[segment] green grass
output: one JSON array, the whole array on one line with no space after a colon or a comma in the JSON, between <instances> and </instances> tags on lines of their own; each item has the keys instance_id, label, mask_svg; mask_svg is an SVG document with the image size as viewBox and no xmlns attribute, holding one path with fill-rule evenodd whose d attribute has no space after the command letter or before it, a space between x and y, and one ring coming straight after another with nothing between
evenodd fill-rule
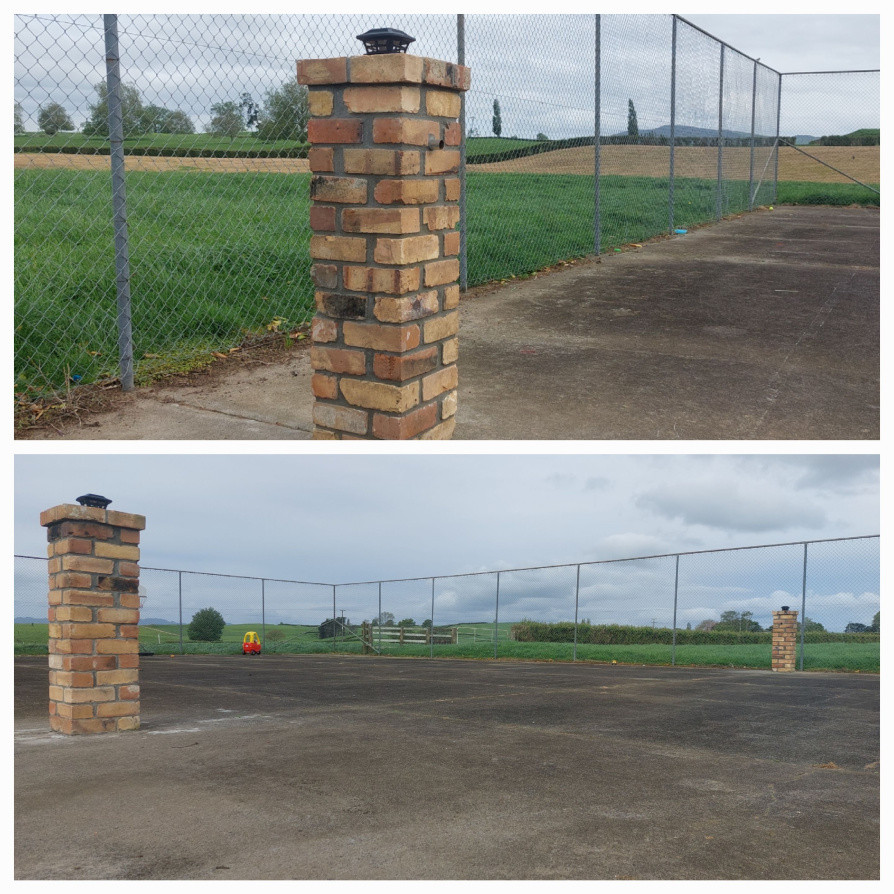
<instances>
[{"instance_id":1,"label":"green grass","mask_svg":"<svg viewBox=\"0 0 894 894\"><path fill-rule=\"evenodd\" d=\"M823 670L880 673L880 643L808 643L805 648L804 670ZM770 668L770 645L713 645L677 646L675 663L682 666L710 666L766 669ZM319 639L316 626L270 625L267 629L268 639L264 649L265 653L293 654L333 653L361 654L360 641ZM620 664L667 665L671 664L672 650L671 645L600 645L580 644L576 647L578 660ZM520 643L501 639L497 649L499 658L548 661L572 661L574 646L570 643ZM184 651L191 654L240 654L242 638L247 629L261 632L261 624L227 624L221 643L195 643L189 641L184 628ZM179 633L176 625L140 627L141 649L161 654L180 653ZM16 624L14 628L14 654L47 654L47 624ZM438 657L493 659L493 643L467 643L435 645L434 654ZM383 644L382 654L409 657L428 657L431 649L425 644ZM274 640L269 636L274 630L283 633L283 640ZM492 625L480 624L482 628L492 630Z\"/></svg>"},{"instance_id":2,"label":"green grass","mask_svg":"<svg viewBox=\"0 0 894 894\"><path fill-rule=\"evenodd\" d=\"M309 275L309 175L131 172L127 180L133 327L138 376L205 363L211 351L232 348L252 332L285 331L313 315L313 287ZM105 172L20 169L15 172L15 330L17 391L62 388L71 376L86 383L117 373L116 308L110 186ZM473 285L525 276L565 260L593 253L594 177L569 175L488 174L468 172L469 283ZM602 251L664 233L668 226L668 179L607 176L601 182ZM858 185L780 183L779 203L877 204L878 197ZM714 181L676 178L676 226L686 228L714 219L717 211ZM725 184L723 213L733 213L747 208L747 183Z\"/></svg>"},{"instance_id":3,"label":"green grass","mask_svg":"<svg viewBox=\"0 0 894 894\"><path fill-rule=\"evenodd\" d=\"M531 140L506 138L493 136L494 137L475 137L467 139L466 148L467 158L473 158L480 155L487 155L525 148L537 144L541 141Z\"/></svg>"},{"instance_id":4,"label":"green grass","mask_svg":"<svg viewBox=\"0 0 894 894\"><path fill-rule=\"evenodd\" d=\"M307 146L294 140L265 142L248 133L231 138L201 133L197 134L146 134L124 140L125 153L134 150L168 150L175 148L180 153L200 151L218 151L255 153L259 152L272 153ZM77 149L80 154L109 148L109 139L102 137L88 136L78 133L58 133L51 136L40 132L14 135L14 147L20 151L42 151L62 148Z\"/></svg>"}]
</instances>

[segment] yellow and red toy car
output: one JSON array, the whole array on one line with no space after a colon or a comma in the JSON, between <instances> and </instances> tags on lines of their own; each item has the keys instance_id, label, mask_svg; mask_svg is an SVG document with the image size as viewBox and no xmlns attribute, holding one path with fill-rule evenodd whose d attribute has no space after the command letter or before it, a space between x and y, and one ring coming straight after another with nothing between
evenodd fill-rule
<instances>
[{"instance_id":1,"label":"yellow and red toy car","mask_svg":"<svg viewBox=\"0 0 894 894\"><path fill-rule=\"evenodd\" d=\"M253 631L247 631L244 635L242 648L243 654L261 654L261 644L257 633Z\"/></svg>"}]
</instances>

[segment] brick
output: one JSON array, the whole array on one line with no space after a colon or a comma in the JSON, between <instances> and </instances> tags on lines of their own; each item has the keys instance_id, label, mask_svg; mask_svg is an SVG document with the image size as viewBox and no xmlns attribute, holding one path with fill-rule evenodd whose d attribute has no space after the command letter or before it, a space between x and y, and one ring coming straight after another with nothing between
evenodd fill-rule
<instances>
[{"instance_id":1,"label":"brick","mask_svg":"<svg viewBox=\"0 0 894 894\"><path fill-rule=\"evenodd\" d=\"M397 440L413 438L421 432L432 427L438 420L436 403L423 407L401 416L388 416L377 413L373 415L373 426L372 430L374 437L381 439Z\"/></svg>"},{"instance_id":2,"label":"brick","mask_svg":"<svg viewBox=\"0 0 894 894\"><path fill-rule=\"evenodd\" d=\"M56 574L62 570L61 562L61 558L53 558L48 560L48 574Z\"/></svg>"},{"instance_id":3,"label":"brick","mask_svg":"<svg viewBox=\"0 0 894 894\"><path fill-rule=\"evenodd\" d=\"M459 260L455 258L450 258L426 264L424 270L424 284L427 286L433 286L453 283L459 278Z\"/></svg>"},{"instance_id":4,"label":"brick","mask_svg":"<svg viewBox=\"0 0 894 894\"><path fill-rule=\"evenodd\" d=\"M325 428L361 435L366 435L368 427L368 414L361 410L329 404L314 403L313 412L313 420L315 425Z\"/></svg>"},{"instance_id":5,"label":"brick","mask_svg":"<svg viewBox=\"0 0 894 894\"><path fill-rule=\"evenodd\" d=\"M313 320L311 326L311 337L314 342L319 343L329 343L337 340L338 336L338 326L335 321L327 318L316 316Z\"/></svg>"},{"instance_id":6,"label":"brick","mask_svg":"<svg viewBox=\"0 0 894 894\"><path fill-rule=\"evenodd\" d=\"M90 555L93 550L94 541L90 539L77 538L71 537L54 541L52 545L54 555L76 554L79 555Z\"/></svg>"},{"instance_id":7,"label":"brick","mask_svg":"<svg viewBox=\"0 0 894 894\"><path fill-rule=\"evenodd\" d=\"M349 261L365 261L367 253L367 241L362 238L354 237L319 235L315 235L311 237L310 250L310 256L315 259Z\"/></svg>"},{"instance_id":8,"label":"brick","mask_svg":"<svg viewBox=\"0 0 894 894\"><path fill-rule=\"evenodd\" d=\"M444 186L445 200L450 201L458 201L460 197L461 185L461 181L457 178L448 178L444 180Z\"/></svg>"},{"instance_id":9,"label":"brick","mask_svg":"<svg viewBox=\"0 0 894 894\"><path fill-rule=\"evenodd\" d=\"M422 433L419 437L420 440L450 440L455 430L455 416L445 420L433 428Z\"/></svg>"},{"instance_id":10,"label":"brick","mask_svg":"<svg viewBox=\"0 0 894 894\"><path fill-rule=\"evenodd\" d=\"M382 180L374 186L374 199L381 204L402 204L409 205L430 203L438 200L438 181L434 180Z\"/></svg>"},{"instance_id":11,"label":"brick","mask_svg":"<svg viewBox=\"0 0 894 894\"><path fill-rule=\"evenodd\" d=\"M140 614L138 610L121 608L103 608L97 610L97 620L100 622L107 622L115 624L138 624Z\"/></svg>"},{"instance_id":12,"label":"brick","mask_svg":"<svg viewBox=\"0 0 894 894\"><path fill-rule=\"evenodd\" d=\"M144 530L146 526L146 517L138 514L120 512L113 510L106 510L106 519L107 523L118 527L139 530Z\"/></svg>"},{"instance_id":13,"label":"brick","mask_svg":"<svg viewBox=\"0 0 894 894\"><path fill-rule=\"evenodd\" d=\"M336 207L314 204L310 207L310 213L309 217L311 229L320 232L331 232L336 230Z\"/></svg>"},{"instance_id":14,"label":"brick","mask_svg":"<svg viewBox=\"0 0 894 894\"><path fill-rule=\"evenodd\" d=\"M339 439L339 436L333 432L315 428L312 434L312 440L335 440Z\"/></svg>"},{"instance_id":15,"label":"brick","mask_svg":"<svg viewBox=\"0 0 894 894\"><path fill-rule=\"evenodd\" d=\"M353 113L385 113L389 112L418 113L421 101L421 95L419 87L399 86L390 86L355 86L347 87L344 91L344 102L349 111Z\"/></svg>"},{"instance_id":16,"label":"brick","mask_svg":"<svg viewBox=\"0 0 894 894\"><path fill-rule=\"evenodd\" d=\"M119 654L138 653L139 647L136 638L128 639L112 638L114 639L101 639L96 641L96 652L103 654Z\"/></svg>"},{"instance_id":17,"label":"brick","mask_svg":"<svg viewBox=\"0 0 894 894\"><path fill-rule=\"evenodd\" d=\"M63 569L69 571L78 571L92 573L111 574L114 569L114 562L107 558L97 558L81 556L67 555L62 559Z\"/></svg>"},{"instance_id":18,"label":"brick","mask_svg":"<svg viewBox=\"0 0 894 894\"><path fill-rule=\"evenodd\" d=\"M321 289L333 289L337 287L339 267L337 265L325 264L314 264L311 268L311 277L316 286Z\"/></svg>"},{"instance_id":19,"label":"brick","mask_svg":"<svg viewBox=\"0 0 894 894\"><path fill-rule=\"evenodd\" d=\"M403 83L422 84L424 58L407 54L377 54L366 56L358 56L350 58L350 83L355 84L387 83L398 84Z\"/></svg>"},{"instance_id":20,"label":"brick","mask_svg":"<svg viewBox=\"0 0 894 894\"><path fill-rule=\"evenodd\" d=\"M451 149L435 149L425 154L425 166L424 170L427 175L433 175L445 173L453 173L458 171L460 163L460 154L457 150Z\"/></svg>"},{"instance_id":21,"label":"brick","mask_svg":"<svg viewBox=\"0 0 894 894\"><path fill-rule=\"evenodd\" d=\"M386 268L345 266L343 270L344 286L347 290L399 295L418 290L421 282L421 271L419 267Z\"/></svg>"},{"instance_id":22,"label":"brick","mask_svg":"<svg viewBox=\"0 0 894 894\"><path fill-rule=\"evenodd\" d=\"M118 599L118 604L123 608L140 608L140 598L138 594L130 594L122 593Z\"/></svg>"},{"instance_id":23,"label":"brick","mask_svg":"<svg viewBox=\"0 0 894 894\"><path fill-rule=\"evenodd\" d=\"M60 538L75 537L82 537L94 539L107 540L112 538L115 532L113 527L93 522L77 520L64 520L58 524L58 532L54 531Z\"/></svg>"},{"instance_id":24,"label":"brick","mask_svg":"<svg viewBox=\"0 0 894 894\"><path fill-rule=\"evenodd\" d=\"M91 687L97 682L101 682L100 680L94 681L94 675L90 672L82 672L60 671L51 670L49 676L49 681L51 685L76 688Z\"/></svg>"},{"instance_id":25,"label":"brick","mask_svg":"<svg viewBox=\"0 0 894 894\"><path fill-rule=\"evenodd\" d=\"M462 131L459 122L454 122L444 126L444 143L446 146L457 147L461 145L462 139Z\"/></svg>"},{"instance_id":26,"label":"brick","mask_svg":"<svg viewBox=\"0 0 894 894\"><path fill-rule=\"evenodd\" d=\"M373 364L374 374L380 379L399 381L405 381L436 369L438 365L437 347L433 346L415 352L397 355L391 354L375 354Z\"/></svg>"},{"instance_id":27,"label":"brick","mask_svg":"<svg viewBox=\"0 0 894 894\"><path fill-rule=\"evenodd\" d=\"M451 229L459 222L459 208L454 205L437 205L428 207L423 210L423 220L430 231L438 230Z\"/></svg>"},{"instance_id":28,"label":"brick","mask_svg":"<svg viewBox=\"0 0 894 894\"><path fill-rule=\"evenodd\" d=\"M307 158L310 170L313 172L330 172L334 171L334 151L332 147L314 146L309 149Z\"/></svg>"},{"instance_id":29,"label":"brick","mask_svg":"<svg viewBox=\"0 0 894 894\"><path fill-rule=\"evenodd\" d=\"M64 572L54 575L50 586L55 589L88 588L92 585L92 576L86 573L68 572Z\"/></svg>"},{"instance_id":30,"label":"brick","mask_svg":"<svg viewBox=\"0 0 894 894\"><path fill-rule=\"evenodd\" d=\"M333 110L334 100L334 95L332 91L311 89L307 93L308 105L308 109L311 116L316 117L326 117L330 116Z\"/></svg>"},{"instance_id":31,"label":"brick","mask_svg":"<svg viewBox=\"0 0 894 894\"><path fill-rule=\"evenodd\" d=\"M96 542L94 553L97 557L135 561L139 561L140 555L139 547L134 545L119 545L101 542Z\"/></svg>"},{"instance_id":32,"label":"brick","mask_svg":"<svg viewBox=\"0 0 894 894\"><path fill-rule=\"evenodd\" d=\"M468 67L440 60L425 58L423 81L427 84L451 88L462 91L466 91L470 88L471 74Z\"/></svg>"},{"instance_id":33,"label":"brick","mask_svg":"<svg viewBox=\"0 0 894 894\"><path fill-rule=\"evenodd\" d=\"M452 309L458 307L460 302L460 289L458 284L447 285L443 290L444 300L443 305L445 309Z\"/></svg>"},{"instance_id":34,"label":"brick","mask_svg":"<svg viewBox=\"0 0 894 894\"><path fill-rule=\"evenodd\" d=\"M362 380L342 379L339 384L342 394L349 403L355 406L395 413L403 413L419 404L419 388L417 383L400 386Z\"/></svg>"},{"instance_id":35,"label":"brick","mask_svg":"<svg viewBox=\"0 0 894 894\"><path fill-rule=\"evenodd\" d=\"M122 717L117 719L116 727L118 731L127 731L139 729L140 725L140 719L138 715L137 716L127 717Z\"/></svg>"},{"instance_id":36,"label":"brick","mask_svg":"<svg viewBox=\"0 0 894 894\"><path fill-rule=\"evenodd\" d=\"M135 641L139 635L139 628L137 624L133 624L129 625L125 624L118 625L119 636L123 638L133 638Z\"/></svg>"},{"instance_id":37,"label":"brick","mask_svg":"<svg viewBox=\"0 0 894 894\"><path fill-rule=\"evenodd\" d=\"M138 544L140 539L140 533L138 530L127 528L119 529L119 539L121 543L127 543Z\"/></svg>"},{"instance_id":38,"label":"brick","mask_svg":"<svg viewBox=\"0 0 894 894\"><path fill-rule=\"evenodd\" d=\"M457 368L455 365L451 365L423 378L421 382L422 388L422 397L423 401L427 401L432 400L447 391L454 390L457 386L458 381Z\"/></svg>"},{"instance_id":39,"label":"brick","mask_svg":"<svg viewBox=\"0 0 894 894\"><path fill-rule=\"evenodd\" d=\"M62 597L61 603L64 605L77 605L98 607L103 606L114 606L114 596L108 593L100 593L94 590L71 589L61 591Z\"/></svg>"},{"instance_id":40,"label":"brick","mask_svg":"<svg viewBox=\"0 0 894 894\"><path fill-rule=\"evenodd\" d=\"M393 325L347 322L343 323L343 337L346 345L357 347L370 348L374 350L389 351L397 353L412 350L420 344L420 328L416 325Z\"/></svg>"},{"instance_id":41,"label":"brick","mask_svg":"<svg viewBox=\"0 0 894 894\"><path fill-rule=\"evenodd\" d=\"M458 339L453 338L441 342L441 360L443 364L455 363L458 358Z\"/></svg>"},{"instance_id":42,"label":"brick","mask_svg":"<svg viewBox=\"0 0 894 894\"><path fill-rule=\"evenodd\" d=\"M461 98L459 94L454 92L438 90L428 90L426 94L426 110L429 115L436 117L444 117L454 119L459 117L461 109Z\"/></svg>"},{"instance_id":43,"label":"brick","mask_svg":"<svg viewBox=\"0 0 894 894\"><path fill-rule=\"evenodd\" d=\"M56 706L56 712L59 717L69 719L77 719L92 718L94 709L92 704L72 704L64 702L59 702Z\"/></svg>"},{"instance_id":44,"label":"brick","mask_svg":"<svg viewBox=\"0 0 894 894\"><path fill-rule=\"evenodd\" d=\"M69 621L82 622L88 622L93 620L93 608L86 606L69 606L61 605L53 610L54 617L51 619L59 622Z\"/></svg>"},{"instance_id":45,"label":"brick","mask_svg":"<svg viewBox=\"0 0 894 894\"><path fill-rule=\"evenodd\" d=\"M399 207L395 208L346 208L342 215L342 228L344 232L352 233L387 234L403 234L418 233L420 229L420 213L418 208L410 207Z\"/></svg>"},{"instance_id":46,"label":"brick","mask_svg":"<svg viewBox=\"0 0 894 894\"><path fill-rule=\"evenodd\" d=\"M48 603L51 605L57 605L62 603L62 590L53 590L51 589L48 593Z\"/></svg>"},{"instance_id":47,"label":"brick","mask_svg":"<svg viewBox=\"0 0 894 894\"><path fill-rule=\"evenodd\" d=\"M100 687L96 686L94 687L75 689L65 689L63 701L70 704L81 704L91 702L100 702L113 701L115 698L115 688L110 686Z\"/></svg>"},{"instance_id":48,"label":"brick","mask_svg":"<svg viewBox=\"0 0 894 894\"><path fill-rule=\"evenodd\" d=\"M58 654L92 654L94 650L94 641L89 639L85 640L54 638L50 638L49 643L49 651Z\"/></svg>"},{"instance_id":49,"label":"brick","mask_svg":"<svg viewBox=\"0 0 894 894\"><path fill-rule=\"evenodd\" d=\"M376 240L374 251L374 261L383 264L411 264L439 257L439 246L437 236L430 235L412 236L400 239L394 238L380 238Z\"/></svg>"},{"instance_id":50,"label":"brick","mask_svg":"<svg viewBox=\"0 0 894 894\"><path fill-rule=\"evenodd\" d=\"M454 256L459 254L460 250L460 232L452 230L443 234L443 248L442 252L444 256Z\"/></svg>"},{"instance_id":51,"label":"brick","mask_svg":"<svg viewBox=\"0 0 894 894\"><path fill-rule=\"evenodd\" d=\"M115 625L110 623L95 623L67 622L62 625L64 630L62 632L63 638L72 639L98 639L112 637L116 635Z\"/></svg>"},{"instance_id":52,"label":"brick","mask_svg":"<svg viewBox=\"0 0 894 894\"><path fill-rule=\"evenodd\" d=\"M97 589L108 591L137 593L139 588L139 581L135 578L114 576L98 575L96 585Z\"/></svg>"},{"instance_id":53,"label":"brick","mask_svg":"<svg viewBox=\"0 0 894 894\"><path fill-rule=\"evenodd\" d=\"M119 654L116 657L118 668L138 668L139 664L139 655L137 654L138 649L136 653L130 654Z\"/></svg>"},{"instance_id":54,"label":"brick","mask_svg":"<svg viewBox=\"0 0 894 894\"><path fill-rule=\"evenodd\" d=\"M350 144L359 143L362 138L362 121L358 119L320 118L312 118L308 123L308 141L314 144Z\"/></svg>"},{"instance_id":55,"label":"brick","mask_svg":"<svg viewBox=\"0 0 894 894\"><path fill-rule=\"evenodd\" d=\"M138 684L133 684L131 685L127 685L119 686L118 693L119 699L126 701L134 701L139 699L140 695L140 688Z\"/></svg>"},{"instance_id":56,"label":"brick","mask_svg":"<svg viewBox=\"0 0 894 894\"><path fill-rule=\"evenodd\" d=\"M50 685L48 691L48 696L50 700L60 702L64 700L65 690L62 686L56 685Z\"/></svg>"},{"instance_id":57,"label":"brick","mask_svg":"<svg viewBox=\"0 0 894 894\"><path fill-rule=\"evenodd\" d=\"M337 377L323 374L324 373L314 373L311 378L311 388L315 397L322 399L328 399L333 400L338 397L338 381Z\"/></svg>"},{"instance_id":58,"label":"brick","mask_svg":"<svg viewBox=\"0 0 894 894\"><path fill-rule=\"evenodd\" d=\"M424 339L425 343L429 343L441 340L457 334L459 325L459 312L454 310L424 323Z\"/></svg>"},{"instance_id":59,"label":"brick","mask_svg":"<svg viewBox=\"0 0 894 894\"><path fill-rule=\"evenodd\" d=\"M93 521L106 523L107 510L75 504L62 504L43 511L40 516L40 525L47 526L58 521L71 519Z\"/></svg>"},{"instance_id":60,"label":"brick","mask_svg":"<svg viewBox=\"0 0 894 894\"><path fill-rule=\"evenodd\" d=\"M315 304L319 312L329 317L340 319L350 319L359 320L366 318L366 299L361 296L352 296L342 295L325 292L315 292Z\"/></svg>"},{"instance_id":61,"label":"brick","mask_svg":"<svg viewBox=\"0 0 894 894\"><path fill-rule=\"evenodd\" d=\"M457 408L457 391L453 390L444 397L441 403L441 419L447 419L455 415Z\"/></svg>"},{"instance_id":62,"label":"brick","mask_svg":"<svg viewBox=\"0 0 894 894\"><path fill-rule=\"evenodd\" d=\"M139 714L139 704L135 702L123 702L118 701L111 703L97 705L96 712L97 717L118 717Z\"/></svg>"},{"instance_id":63,"label":"brick","mask_svg":"<svg viewBox=\"0 0 894 894\"><path fill-rule=\"evenodd\" d=\"M343 149L343 160L344 174L364 174L384 176L416 175L422 170L419 151L414 151L386 149L350 148Z\"/></svg>"},{"instance_id":64,"label":"brick","mask_svg":"<svg viewBox=\"0 0 894 894\"><path fill-rule=\"evenodd\" d=\"M440 140L440 125L436 122L415 118L375 118L373 122L373 142L377 144L397 144L427 147L431 139Z\"/></svg>"},{"instance_id":65,"label":"brick","mask_svg":"<svg viewBox=\"0 0 894 894\"><path fill-rule=\"evenodd\" d=\"M73 655L69 656L62 656L62 669L73 671L89 671L110 669L116 667L116 660L114 656L90 656Z\"/></svg>"},{"instance_id":66,"label":"brick","mask_svg":"<svg viewBox=\"0 0 894 894\"><path fill-rule=\"evenodd\" d=\"M299 84L311 86L346 83L348 79L347 68L347 60L344 56L338 58L301 60L297 62L297 79Z\"/></svg>"},{"instance_id":67,"label":"brick","mask_svg":"<svg viewBox=\"0 0 894 894\"><path fill-rule=\"evenodd\" d=\"M313 369L317 370L354 375L364 375L366 371L366 356L364 351L339 348L330 348L314 345L311 349L311 364Z\"/></svg>"},{"instance_id":68,"label":"brick","mask_svg":"<svg viewBox=\"0 0 894 894\"><path fill-rule=\"evenodd\" d=\"M430 291L399 298L385 297L376 297L374 308L374 316L382 322L395 323L401 323L411 321L437 313L439 309L438 296L437 291Z\"/></svg>"},{"instance_id":69,"label":"brick","mask_svg":"<svg viewBox=\"0 0 894 894\"><path fill-rule=\"evenodd\" d=\"M135 563L121 561L118 565L118 575L124 577L139 577L139 565Z\"/></svg>"},{"instance_id":70,"label":"brick","mask_svg":"<svg viewBox=\"0 0 894 894\"><path fill-rule=\"evenodd\" d=\"M51 620L48 624L48 637L51 639L63 639L63 631L61 623L57 623Z\"/></svg>"},{"instance_id":71,"label":"brick","mask_svg":"<svg viewBox=\"0 0 894 894\"><path fill-rule=\"evenodd\" d=\"M367 201L367 180L358 178L316 175L311 177L311 199L316 202L349 204L351 203L362 204Z\"/></svg>"}]
</instances>

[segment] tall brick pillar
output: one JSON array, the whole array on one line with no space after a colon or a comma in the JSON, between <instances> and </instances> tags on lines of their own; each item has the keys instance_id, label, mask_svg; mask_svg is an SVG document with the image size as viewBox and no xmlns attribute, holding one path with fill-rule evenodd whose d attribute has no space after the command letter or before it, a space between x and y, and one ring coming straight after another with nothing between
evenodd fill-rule
<instances>
[{"instance_id":1,"label":"tall brick pillar","mask_svg":"<svg viewBox=\"0 0 894 894\"><path fill-rule=\"evenodd\" d=\"M139 653L138 640L139 604L139 536L145 525L145 517L106 509L109 501L93 494L79 498L83 505L63 504L42 512L40 522L47 528L49 567L49 712L51 729L68 735L138 729L139 725Z\"/></svg>"},{"instance_id":2,"label":"tall brick pillar","mask_svg":"<svg viewBox=\"0 0 894 894\"><path fill-rule=\"evenodd\" d=\"M773 671L790 672L796 670L796 653L798 629L798 612L783 606L781 611L772 611L772 651L771 666Z\"/></svg>"},{"instance_id":3,"label":"tall brick pillar","mask_svg":"<svg viewBox=\"0 0 894 894\"><path fill-rule=\"evenodd\" d=\"M449 439L453 433L457 399L457 344L459 289L458 175L461 135L458 121L463 91L469 89L470 69L442 61L399 53L298 61L298 82L308 86L311 117L308 128L311 180L312 275L317 288L312 350L315 439Z\"/></svg>"}]
</instances>

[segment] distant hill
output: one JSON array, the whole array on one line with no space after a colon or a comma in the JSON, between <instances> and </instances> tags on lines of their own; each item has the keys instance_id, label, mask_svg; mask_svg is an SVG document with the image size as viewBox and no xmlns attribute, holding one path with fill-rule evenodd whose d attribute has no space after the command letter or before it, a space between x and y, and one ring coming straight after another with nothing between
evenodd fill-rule
<instances>
[{"instance_id":1,"label":"distant hill","mask_svg":"<svg viewBox=\"0 0 894 894\"><path fill-rule=\"evenodd\" d=\"M141 618L139 622L140 625L156 625L160 626L165 625L178 625L178 621L173 621L160 618Z\"/></svg>"},{"instance_id":2,"label":"distant hill","mask_svg":"<svg viewBox=\"0 0 894 894\"><path fill-rule=\"evenodd\" d=\"M32 623L47 624L48 620L46 616L40 618L20 616L14 618L14 623Z\"/></svg>"}]
</instances>

